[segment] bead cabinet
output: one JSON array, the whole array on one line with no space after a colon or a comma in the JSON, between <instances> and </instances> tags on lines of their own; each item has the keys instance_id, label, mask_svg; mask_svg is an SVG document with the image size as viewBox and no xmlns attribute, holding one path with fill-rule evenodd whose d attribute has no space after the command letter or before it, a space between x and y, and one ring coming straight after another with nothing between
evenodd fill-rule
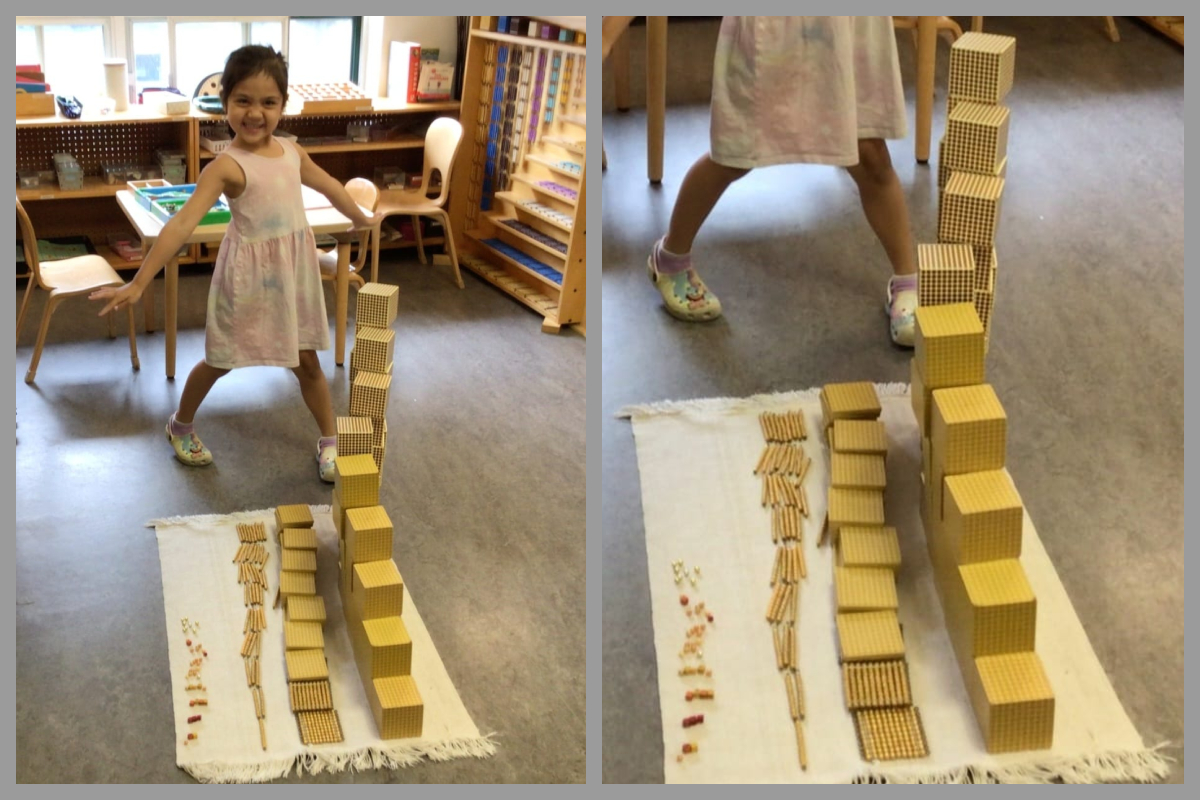
<instances>
[{"instance_id":1,"label":"bead cabinet","mask_svg":"<svg viewBox=\"0 0 1200 800\"><path fill-rule=\"evenodd\" d=\"M585 116L585 17L472 17L463 87L462 112L464 142L452 180L450 214L463 265L543 316L543 331L557 333L563 326L585 324L586 215Z\"/></svg>"}]
</instances>

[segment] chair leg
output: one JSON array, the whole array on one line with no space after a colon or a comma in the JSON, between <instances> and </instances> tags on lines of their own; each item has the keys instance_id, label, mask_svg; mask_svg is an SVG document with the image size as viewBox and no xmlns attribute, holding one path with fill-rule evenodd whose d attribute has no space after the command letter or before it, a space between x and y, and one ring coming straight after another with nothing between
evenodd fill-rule
<instances>
[{"instance_id":1,"label":"chair leg","mask_svg":"<svg viewBox=\"0 0 1200 800\"><path fill-rule=\"evenodd\" d=\"M377 225L368 233L368 242L372 252L371 271L371 282L378 282L379 252L381 240L381 225Z\"/></svg>"},{"instance_id":2,"label":"chair leg","mask_svg":"<svg viewBox=\"0 0 1200 800\"><path fill-rule=\"evenodd\" d=\"M1106 31L1109 37L1112 42L1120 42L1120 36L1113 16L1106 16L1105 21Z\"/></svg>"},{"instance_id":3,"label":"chair leg","mask_svg":"<svg viewBox=\"0 0 1200 800\"><path fill-rule=\"evenodd\" d=\"M443 225L447 246L454 272L455 281L459 289L464 288L464 284L461 274L458 261L454 238L448 213L440 209L439 212L443 221Z\"/></svg>"},{"instance_id":4,"label":"chair leg","mask_svg":"<svg viewBox=\"0 0 1200 800\"><path fill-rule=\"evenodd\" d=\"M939 18L938 26L939 32L951 46L960 38L963 32L957 22L950 17L943 16Z\"/></svg>"},{"instance_id":5,"label":"chair leg","mask_svg":"<svg viewBox=\"0 0 1200 800\"><path fill-rule=\"evenodd\" d=\"M983 16L972 16L972 26L971 28L972 32L982 32L983 28Z\"/></svg>"},{"instance_id":6,"label":"chair leg","mask_svg":"<svg viewBox=\"0 0 1200 800\"><path fill-rule=\"evenodd\" d=\"M140 363L137 352L136 337L136 326L135 313L133 305L127 306L128 324L128 330L130 346L130 352L132 367L135 371L140 370ZM114 315L110 314L110 319Z\"/></svg>"},{"instance_id":7,"label":"chair leg","mask_svg":"<svg viewBox=\"0 0 1200 800\"><path fill-rule=\"evenodd\" d=\"M421 230L420 218L414 215L411 218L418 249L419 261L423 265L427 264L426 254L424 249L423 238Z\"/></svg>"},{"instance_id":8,"label":"chair leg","mask_svg":"<svg viewBox=\"0 0 1200 800\"><path fill-rule=\"evenodd\" d=\"M40 359L51 317L59 300L52 295L48 299L39 330L35 348L25 380L27 384L33 382Z\"/></svg>"},{"instance_id":9,"label":"chair leg","mask_svg":"<svg viewBox=\"0 0 1200 800\"><path fill-rule=\"evenodd\" d=\"M32 277L30 277L25 292L25 296L23 300L16 324L16 337L19 341L19 335L30 304L31 298L36 289L36 285Z\"/></svg>"}]
</instances>

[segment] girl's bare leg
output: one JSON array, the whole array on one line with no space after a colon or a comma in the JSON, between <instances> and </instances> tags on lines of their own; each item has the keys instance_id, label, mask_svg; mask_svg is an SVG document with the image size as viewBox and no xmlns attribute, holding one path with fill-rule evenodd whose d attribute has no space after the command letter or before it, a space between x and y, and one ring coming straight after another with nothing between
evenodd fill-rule
<instances>
[{"instance_id":1,"label":"girl's bare leg","mask_svg":"<svg viewBox=\"0 0 1200 800\"><path fill-rule=\"evenodd\" d=\"M662 296L666 310L675 317L687 321L708 321L721 316L720 301L706 286L692 267L691 251L695 236L729 185L746 174L749 170L727 167L714 162L707 153L694 163L684 178L673 211L667 236L655 244L649 262L651 276Z\"/></svg>"},{"instance_id":2,"label":"girl's bare leg","mask_svg":"<svg viewBox=\"0 0 1200 800\"><path fill-rule=\"evenodd\" d=\"M884 248L896 275L915 274L917 270L907 207L903 188L892 165L886 143L879 138L859 141L859 163L847 169L858 187L862 206L867 220Z\"/></svg>"},{"instance_id":3,"label":"girl's bare leg","mask_svg":"<svg viewBox=\"0 0 1200 800\"><path fill-rule=\"evenodd\" d=\"M308 350L299 352L300 364L293 371L300 383L303 398L317 423L322 437L336 437L336 424L329 387L315 351Z\"/></svg>"},{"instance_id":4,"label":"girl's bare leg","mask_svg":"<svg viewBox=\"0 0 1200 800\"><path fill-rule=\"evenodd\" d=\"M859 163L847 169L858 187L862 206L867 220L886 252L894 273L888 285L888 307L891 338L897 345L912 347L915 336L915 313L918 301L917 286L917 268L904 190L892 166L886 143L879 138L859 141Z\"/></svg>"},{"instance_id":5,"label":"girl's bare leg","mask_svg":"<svg viewBox=\"0 0 1200 800\"><path fill-rule=\"evenodd\" d=\"M198 409L215 383L222 377L227 374L230 370L213 367L202 361L191 370L186 382L175 417L176 422L185 425L191 424Z\"/></svg>"},{"instance_id":6,"label":"girl's bare leg","mask_svg":"<svg viewBox=\"0 0 1200 800\"><path fill-rule=\"evenodd\" d=\"M665 249L672 253L681 255L690 254L696 234L730 184L747 174L749 170L729 167L718 164L706 154L693 164L684 178L673 210L668 233L663 242Z\"/></svg>"}]
</instances>

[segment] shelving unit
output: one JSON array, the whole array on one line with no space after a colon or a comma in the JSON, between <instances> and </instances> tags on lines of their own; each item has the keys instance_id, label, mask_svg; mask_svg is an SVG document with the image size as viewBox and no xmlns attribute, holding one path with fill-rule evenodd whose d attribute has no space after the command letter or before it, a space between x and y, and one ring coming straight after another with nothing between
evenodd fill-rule
<instances>
[{"instance_id":1,"label":"shelving unit","mask_svg":"<svg viewBox=\"0 0 1200 800\"><path fill-rule=\"evenodd\" d=\"M194 125L190 116L167 116L139 107L133 107L129 111L73 120L57 117L29 117L16 119L15 161L18 169L51 170L55 152L68 152L75 156L85 174L83 189L62 191L57 184L15 190L40 237L87 236L96 251L118 270L137 269L141 261L126 261L107 246L107 234L128 229L128 224L115 199L116 192L126 187L122 184L107 184L101 176L101 162L115 161L142 164L154 164L156 148L170 148L186 152L188 176L197 174L197 163L194 153ZM197 251L194 247L181 263L195 263Z\"/></svg>"},{"instance_id":2,"label":"shelving unit","mask_svg":"<svg viewBox=\"0 0 1200 800\"><path fill-rule=\"evenodd\" d=\"M124 112L72 120L57 116L17 118L16 123L16 168L51 170L55 152L72 152L86 174L82 190L63 191L56 184L16 190L40 237L87 236L97 252L119 270L136 270L142 262L125 260L107 247L109 232L128 231L129 225L114 197L126 185L105 183L101 176L101 162L118 161L152 165L156 148L182 149L187 155L187 181L196 182L201 169L216 156L200 148L200 123L223 121L223 116L198 112L168 117L137 105ZM349 121L365 121L402 128L396 138L386 141L315 145L304 148L320 166L343 183L356 175L372 179L376 165L397 166L412 174L421 172L425 128L439 115L458 116L459 102L408 103L386 98L374 98L372 111L325 113L285 113L279 129L304 137L344 135ZM181 264L213 262L217 246L193 245ZM412 239L382 243L382 249L416 246ZM442 236L425 236L425 246L445 244Z\"/></svg>"},{"instance_id":3,"label":"shelving unit","mask_svg":"<svg viewBox=\"0 0 1200 800\"><path fill-rule=\"evenodd\" d=\"M543 316L542 331L556 333L567 325L585 326L586 214L586 122L584 17L523 17L522 32L537 24L538 37L497 31L498 17L472 17L463 86L464 144L451 182L450 213L461 264ZM558 30L569 30L571 41L559 41Z\"/></svg>"}]
</instances>

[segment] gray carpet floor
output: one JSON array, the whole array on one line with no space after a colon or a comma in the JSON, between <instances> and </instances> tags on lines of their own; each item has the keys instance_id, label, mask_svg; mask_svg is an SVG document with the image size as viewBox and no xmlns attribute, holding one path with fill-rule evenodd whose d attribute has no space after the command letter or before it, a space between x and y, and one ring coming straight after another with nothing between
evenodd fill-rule
<instances>
[{"instance_id":1,"label":"gray carpet floor","mask_svg":"<svg viewBox=\"0 0 1200 800\"><path fill-rule=\"evenodd\" d=\"M1181 48L1123 17L1121 43L1108 42L1100 18L988 18L987 30L1018 38L1016 84L1007 102L1012 111L1008 175L997 242L999 273L988 372L1009 416L1008 468L1100 659L1131 719L1148 745L1171 741L1172 783L1184 781L1183 355L1184 57ZM603 185L603 778L615 782L661 782L663 746L648 590L647 566L637 465L630 425L612 414L629 403L801 389L844 380L908 381L910 353L889 343L883 309L888 263L861 213L853 183L843 171L825 167L781 166L751 174L726 192L693 249L700 274L725 305L724 319L703 325L679 323L666 314L644 268L650 246L665 230L684 172L709 144L707 107L690 105L668 108L665 176L660 189L645 180L645 113L606 113L603 127L609 162ZM915 163L913 136L891 144L892 157L906 190L917 242L936 239L936 141L943 130L947 50L940 45L933 155L929 167ZM669 80L709 80L714 23L671 24ZM912 45L904 33L898 41L911 116L915 120Z\"/></svg>"},{"instance_id":2,"label":"gray carpet floor","mask_svg":"<svg viewBox=\"0 0 1200 800\"><path fill-rule=\"evenodd\" d=\"M162 430L192 365L202 358L208 275L196 274L181 280L177 381L164 379L163 333L138 336L142 371L131 372L126 338L112 340L86 300L67 301L55 315L35 386L23 382L45 297L37 298L17 347L15 378L19 426L16 432L16 779L20 782L190 782L177 766L166 642L165 620L156 540L144 523L155 517L229 512L292 503L330 504L332 487L319 481L313 456L317 431L293 376L283 369L255 368L233 372L217 384L197 419L197 429L218 460L212 467L192 470L175 462ZM384 258L380 280L401 286L382 503L396 526L394 557L456 687L480 731L497 733L498 753L490 759L461 759L398 770L291 777L288 782L577 782L585 778L585 596L585 340L574 334L544 335L537 315L468 273L464 291L454 287L448 269ZM348 414L348 370L334 367L332 349L321 355L338 414Z\"/></svg>"}]
</instances>

